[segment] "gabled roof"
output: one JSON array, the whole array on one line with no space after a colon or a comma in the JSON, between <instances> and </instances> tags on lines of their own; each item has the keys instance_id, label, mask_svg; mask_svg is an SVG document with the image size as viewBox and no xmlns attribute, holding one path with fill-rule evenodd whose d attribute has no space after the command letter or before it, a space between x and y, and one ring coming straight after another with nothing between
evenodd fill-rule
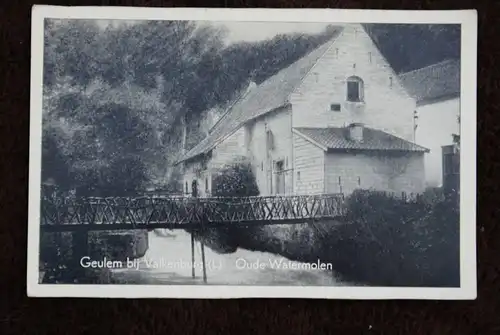
<instances>
[{"instance_id":1,"label":"gabled roof","mask_svg":"<svg viewBox=\"0 0 500 335\"><path fill-rule=\"evenodd\" d=\"M254 88L249 90L234 104L229 109L211 131L209 135L197 145L185 154L178 162L184 161L209 151L231 134L237 130L245 123L260 116L284 106L288 103L289 97L297 87L301 84L303 79L339 35L342 30L340 27L333 37L326 42L310 52L291 65L283 69Z\"/></svg>"},{"instance_id":2,"label":"gabled roof","mask_svg":"<svg viewBox=\"0 0 500 335\"><path fill-rule=\"evenodd\" d=\"M359 150L364 151L392 151L415 152L429 152L429 149L423 147L382 131L367 127L363 127L363 141L359 142L349 139L349 128L344 128L330 127L328 128L294 128L294 132L299 134L307 140L320 146L323 150L334 151Z\"/></svg>"},{"instance_id":3,"label":"gabled roof","mask_svg":"<svg viewBox=\"0 0 500 335\"><path fill-rule=\"evenodd\" d=\"M448 60L416 70L399 75L402 84L410 94L412 96L416 99L417 104L450 97L454 97L460 94L460 61L456 60Z\"/></svg>"}]
</instances>

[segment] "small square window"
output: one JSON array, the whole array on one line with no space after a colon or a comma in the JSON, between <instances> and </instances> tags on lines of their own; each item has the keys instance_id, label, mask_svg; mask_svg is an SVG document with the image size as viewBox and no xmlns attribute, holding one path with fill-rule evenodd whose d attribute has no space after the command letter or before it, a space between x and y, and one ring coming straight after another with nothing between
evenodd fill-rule
<instances>
[{"instance_id":1,"label":"small square window","mask_svg":"<svg viewBox=\"0 0 500 335\"><path fill-rule=\"evenodd\" d=\"M341 110L341 105L339 104L331 104L330 107L331 111L340 112Z\"/></svg>"}]
</instances>

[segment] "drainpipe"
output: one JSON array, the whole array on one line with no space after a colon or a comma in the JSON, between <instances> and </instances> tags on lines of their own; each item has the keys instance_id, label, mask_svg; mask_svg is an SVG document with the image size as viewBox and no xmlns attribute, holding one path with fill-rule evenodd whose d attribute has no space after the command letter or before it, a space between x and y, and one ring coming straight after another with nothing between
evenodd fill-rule
<instances>
[{"instance_id":1,"label":"drainpipe","mask_svg":"<svg viewBox=\"0 0 500 335\"><path fill-rule=\"evenodd\" d=\"M416 142L416 132L418 125L418 117L417 110L414 110L413 115L413 142L417 143Z\"/></svg>"}]
</instances>

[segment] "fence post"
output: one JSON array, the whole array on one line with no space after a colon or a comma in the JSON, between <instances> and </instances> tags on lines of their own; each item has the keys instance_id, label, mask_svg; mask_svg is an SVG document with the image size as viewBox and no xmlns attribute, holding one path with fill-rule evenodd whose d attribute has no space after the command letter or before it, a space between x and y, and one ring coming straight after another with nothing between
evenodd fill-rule
<instances>
[{"instance_id":1,"label":"fence post","mask_svg":"<svg viewBox=\"0 0 500 335\"><path fill-rule=\"evenodd\" d=\"M191 251L192 255L191 259L192 263L192 278L195 278L195 250L194 248L195 244L194 233L195 232L191 231Z\"/></svg>"},{"instance_id":2,"label":"fence post","mask_svg":"<svg viewBox=\"0 0 500 335\"><path fill-rule=\"evenodd\" d=\"M191 250L192 258L191 256L192 266L192 278L195 278L195 241L194 234L196 230L197 229L192 229L191 234ZM196 181L193 181L192 184L192 197L195 198L198 196L197 187ZM186 183L186 192L187 190L187 181Z\"/></svg>"},{"instance_id":3,"label":"fence post","mask_svg":"<svg viewBox=\"0 0 500 335\"><path fill-rule=\"evenodd\" d=\"M206 285L207 282L206 264L205 255L205 251L203 239L206 235L205 224L204 226L205 215L205 211L203 210L202 220L201 222L202 230L201 228L202 235L200 239L201 247L202 264L203 268L203 280Z\"/></svg>"},{"instance_id":4,"label":"fence post","mask_svg":"<svg viewBox=\"0 0 500 335\"><path fill-rule=\"evenodd\" d=\"M207 281L206 266L205 255L205 251L203 239L206 237L205 234L206 233L204 223L205 218L206 220L205 214L205 210L203 207L203 209L200 222L201 229L200 236L201 254L202 258L203 276L203 280L206 285ZM197 183L195 179L192 184L192 195L196 202L196 206L200 206L201 205L199 201ZM193 259L194 257L194 251L193 253ZM193 265L194 267L194 263L193 261ZM192 271L194 272L194 268Z\"/></svg>"}]
</instances>

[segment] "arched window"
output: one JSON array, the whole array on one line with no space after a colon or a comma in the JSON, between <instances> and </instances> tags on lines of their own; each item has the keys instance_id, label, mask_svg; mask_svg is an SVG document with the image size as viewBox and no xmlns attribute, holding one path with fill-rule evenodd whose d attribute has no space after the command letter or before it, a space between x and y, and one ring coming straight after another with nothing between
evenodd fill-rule
<instances>
[{"instance_id":1,"label":"arched window","mask_svg":"<svg viewBox=\"0 0 500 335\"><path fill-rule=\"evenodd\" d=\"M189 192L188 186L188 182L186 180L185 185L185 193L188 194Z\"/></svg>"},{"instance_id":2,"label":"arched window","mask_svg":"<svg viewBox=\"0 0 500 335\"><path fill-rule=\"evenodd\" d=\"M359 102L363 101L364 87L363 80L360 78L356 76L352 76L347 79L347 101L354 102Z\"/></svg>"}]
</instances>

